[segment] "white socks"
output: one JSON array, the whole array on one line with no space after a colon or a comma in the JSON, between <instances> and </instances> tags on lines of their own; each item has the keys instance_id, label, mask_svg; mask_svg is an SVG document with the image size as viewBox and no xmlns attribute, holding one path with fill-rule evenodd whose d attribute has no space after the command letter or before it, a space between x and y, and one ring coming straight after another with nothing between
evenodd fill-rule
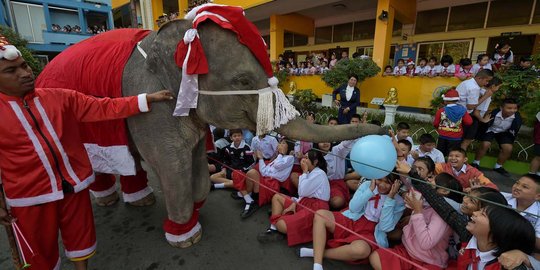
<instances>
[{"instance_id":1,"label":"white socks","mask_svg":"<svg viewBox=\"0 0 540 270\"><path fill-rule=\"evenodd\" d=\"M497 163L496 163L494 167L496 169L503 167L501 166L503 165L501 165Z\"/></svg>"},{"instance_id":2,"label":"white socks","mask_svg":"<svg viewBox=\"0 0 540 270\"><path fill-rule=\"evenodd\" d=\"M277 229L275 225L273 224L271 224L270 227L271 230L276 230L277 232Z\"/></svg>"},{"instance_id":3,"label":"white socks","mask_svg":"<svg viewBox=\"0 0 540 270\"><path fill-rule=\"evenodd\" d=\"M253 202L254 201L250 195L251 194L247 194L243 196L244 200L245 200L246 204L249 204Z\"/></svg>"},{"instance_id":4,"label":"white socks","mask_svg":"<svg viewBox=\"0 0 540 270\"><path fill-rule=\"evenodd\" d=\"M474 159L473 164L480 165L480 161L479 160L475 160Z\"/></svg>"},{"instance_id":5,"label":"white socks","mask_svg":"<svg viewBox=\"0 0 540 270\"><path fill-rule=\"evenodd\" d=\"M214 184L214 188L218 189L222 189L225 188L225 184L223 183L217 183L219 184Z\"/></svg>"},{"instance_id":6,"label":"white socks","mask_svg":"<svg viewBox=\"0 0 540 270\"><path fill-rule=\"evenodd\" d=\"M314 252L312 248L300 248L300 257L312 257L314 256Z\"/></svg>"},{"instance_id":7,"label":"white socks","mask_svg":"<svg viewBox=\"0 0 540 270\"><path fill-rule=\"evenodd\" d=\"M314 270L323 270L323 266L321 264L315 263L314 262L313 269Z\"/></svg>"}]
</instances>

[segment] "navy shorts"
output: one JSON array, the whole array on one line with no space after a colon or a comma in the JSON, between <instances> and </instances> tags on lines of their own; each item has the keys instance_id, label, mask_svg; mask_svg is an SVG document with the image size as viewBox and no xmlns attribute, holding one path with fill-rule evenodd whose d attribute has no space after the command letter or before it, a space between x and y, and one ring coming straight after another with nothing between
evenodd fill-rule
<instances>
[{"instance_id":1,"label":"navy shorts","mask_svg":"<svg viewBox=\"0 0 540 270\"><path fill-rule=\"evenodd\" d=\"M514 143L514 139L512 135L508 132L495 133L493 132L487 132L478 137L480 141L487 141L491 142L494 138L496 140L499 145L506 144L512 144Z\"/></svg>"},{"instance_id":2,"label":"navy shorts","mask_svg":"<svg viewBox=\"0 0 540 270\"><path fill-rule=\"evenodd\" d=\"M534 144L534 151L533 151L535 156L539 156L540 158L540 144Z\"/></svg>"},{"instance_id":3,"label":"navy shorts","mask_svg":"<svg viewBox=\"0 0 540 270\"><path fill-rule=\"evenodd\" d=\"M472 140L476 138L476 136L478 129L478 120L474 117L472 117L472 124L468 126L464 125L463 126L464 133L463 134L463 139L465 139Z\"/></svg>"}]
</instances>

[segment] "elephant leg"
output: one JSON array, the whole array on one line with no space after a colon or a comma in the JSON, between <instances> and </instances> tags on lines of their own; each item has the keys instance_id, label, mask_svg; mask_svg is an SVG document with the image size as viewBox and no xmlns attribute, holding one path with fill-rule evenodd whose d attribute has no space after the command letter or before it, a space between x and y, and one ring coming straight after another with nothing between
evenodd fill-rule
<instances>
[{"instance_id":1,"label":"elephant leg","mask_svg":"<svg viewBox=\"0 0 540 270\"><path fill-rule=\"evenodd\" d=\"M207 163L207 153L206 138L201 139L193 151L192 161L193 159L193 173L192 182L193 194L194 202L203 202L207 198L210 188L210 184L208 168Z\"/></svg>"}]
</instances>

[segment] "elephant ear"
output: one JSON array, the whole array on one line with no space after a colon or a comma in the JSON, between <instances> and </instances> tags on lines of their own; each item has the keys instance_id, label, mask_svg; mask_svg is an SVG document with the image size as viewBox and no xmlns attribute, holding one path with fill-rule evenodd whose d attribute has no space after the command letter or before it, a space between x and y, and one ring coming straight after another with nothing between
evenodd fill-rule
<instances>
[{"instance_id":1,"label":"elephant ear","mask_svg":"<svg viewBox=\"0 0 540 270\"><path fill-rule=\"evenodd\" d=\"M174 57L178 43L182 41L186 31L191 28L191 22L184 20L174 20L167 23L159 29L147 53L145 68L155 75L160 81L164 87L174 92L177 92L179 88L181 80L181 70L177 65Z\"/></svg>"}]
</instances>

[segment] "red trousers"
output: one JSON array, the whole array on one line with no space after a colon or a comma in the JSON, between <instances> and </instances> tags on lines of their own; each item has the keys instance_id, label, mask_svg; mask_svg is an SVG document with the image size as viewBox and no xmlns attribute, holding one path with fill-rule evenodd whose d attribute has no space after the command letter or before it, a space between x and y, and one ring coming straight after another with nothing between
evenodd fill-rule
<instances>
[{"instance_id":1,"label":"red trousers","mask_svg":"<svg viewBox=\"0 0 540 270\"><path fill-rule=\"evenodd\" d=\"M39 205L24 207L15 207L11 208L11 215L17 219L17 225L28 242L34 253L33 255L21 239L20 245L22 249L27 263L31 264L31 269L47 270L52 269L59 269L60 262L58 241L59 231L61 236L66 255L70 260L82 260L87 258L94 254L96 247L96 237L93 214L88 189L75 193L66 194L64 199Z\"/></svg>"},{"instance_id":2,"label":"red trousers","mask_svg":"<svg viewBox=\"0 0 540 270\"><path fill-rule=\"evenodd\" d=\"M121 188L125 202L131 202L139 200L143 198L152 192L152 190L148 185L147 173L143 170L139 170L135 176L120 176ZM110 174L97 174L95 180L95 182L90 185L90 189L95 197L105 197L112 194L116 191L116 179L114 175Z\"/></svg>"}]
</instances>

